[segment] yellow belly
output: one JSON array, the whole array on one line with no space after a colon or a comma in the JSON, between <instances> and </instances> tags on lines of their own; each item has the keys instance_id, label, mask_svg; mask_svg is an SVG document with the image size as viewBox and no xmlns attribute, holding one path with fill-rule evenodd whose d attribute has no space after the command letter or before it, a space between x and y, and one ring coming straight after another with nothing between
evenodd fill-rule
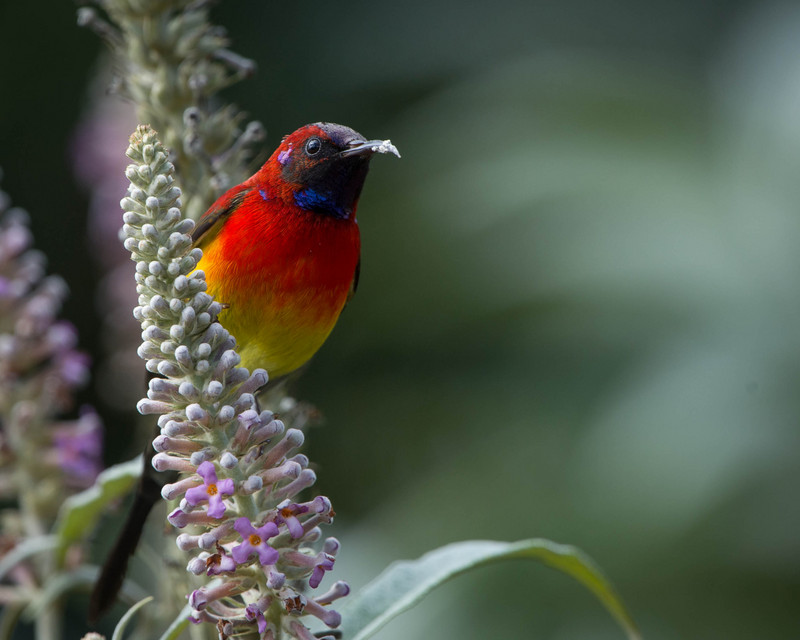
<instances>
[{"instance_id":1,"label":"yellow belly","mask_svg":"<svg viewBox=\"0 0 800 640\"><path fill-rule=\"evenodd\" d=\"M301 367L312 357L325 341L332 330L338 316L338 312L326 322L311 324L301 314L285 308L277 313L271 313L269 307L259 309L256 305L247 304L248 309L236 308L235 302L230 302L231 306L220 314L219 320L237 340L237 350L242 359L241 365L252 371L257 368L266 369L271 380L279 378Z\"/></svg>"},{"instance_id":2,"label":"yellow belly","mask_svg":"<svg viewBox=\"0 0 800 640\"><path fill-rule=\"evenodd\" d=\"M318 350L331 332L347 300L359 257L358 226L352 221L335 219L293 208L266 208L259 192L253 191L239 208L226 221L218 233L202 244L203 256L197 268L205 272L208 293L225 306L218 319L236 340L243 366L249 369L264 368L272 380L286 375L304 365Z\"/></svg>"}]
</instances>

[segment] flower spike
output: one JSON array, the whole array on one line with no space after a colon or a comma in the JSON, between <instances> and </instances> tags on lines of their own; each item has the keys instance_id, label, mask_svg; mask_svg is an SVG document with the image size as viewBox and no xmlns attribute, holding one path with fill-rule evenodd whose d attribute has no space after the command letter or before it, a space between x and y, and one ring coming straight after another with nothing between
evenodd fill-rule
<instances>
[{"instance_id":1,"label":"flower spike","mask_svg":"<svg viewBox=\"0 0 800 640\"><path fill-rule=\"evenodd\" d=\"M163 376L151 379L147 396L138 403L142 414L158 414L161 433L155 440L154 468L176 470L184 476L163 488L162 496L181 503L167 518L176 527L185 530L176 538L179 548L193 554L186 568L191 574L213 576L215 581L194 590L188 597L193 610L191 619L198 623L211 622L230 635L256 630L261 638L308 638L310 633L301 620L308 614L335 628L342 617L328 605L349 590L343 582L317 599L305 593L318 587L325 573L332 570L339 543L330 537L318 553L308 546L320 538L318 526L333 520L331 501L323 496L298 502L297 495L314 484L316 477L304 455L296 453L305 438L299 429L288 428L269 411L259 411L254 396L267 382L266 371L241 369L234 338L216 321L222 306L205 293L205 274L195 269L203 253L192 245L190 234L194 225L181 214L181 198L168 153L150 127L141 125L131 138L128 196L122 200L125 242L135 262L139 306L133 311L143 330L139 352L148 370Z\"/></svg>"}]
</instances>

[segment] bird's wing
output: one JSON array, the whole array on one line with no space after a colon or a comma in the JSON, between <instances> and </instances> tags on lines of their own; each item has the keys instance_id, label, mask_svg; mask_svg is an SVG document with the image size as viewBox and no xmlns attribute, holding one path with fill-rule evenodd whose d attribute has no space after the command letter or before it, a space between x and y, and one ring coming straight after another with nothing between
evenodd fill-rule
<instances>
[{"instance_id":1,"label":"bird's wing","mask_svg":"<svg viewBox=\"0 0 800 640\"><path fill-rule=\"evenodd\" d=\"M345 304L349 303L355 294L358 285L360 272L361 261L359 257L359 260L356 266L354 274Z\"/></svg>"},{"instance_id":2,"label":"bird's wing","mask_svg":"<svg viewBox=\"0 0 800 640\"><path fill-rule=\"evenodd\" d=\"M225 221L242 203L246 196L250 192L251 188L240 185L228 191L219 198L198 221L192 233L193 247L201 246L209 241L218 233Z\"/></svg>"}]
</instances>

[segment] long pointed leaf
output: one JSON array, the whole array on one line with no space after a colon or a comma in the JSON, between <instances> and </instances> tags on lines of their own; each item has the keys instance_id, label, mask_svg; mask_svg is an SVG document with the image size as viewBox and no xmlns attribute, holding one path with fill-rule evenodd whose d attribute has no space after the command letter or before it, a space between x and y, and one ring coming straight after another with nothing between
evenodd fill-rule
<instances>
[{"instance_id":1,"label":"long pointed leaf","mask_svg":"<svg viewBox=\"0 0 800 640\"><path fill-rule=\"evenodd\" d=\"M125 629L130 622L137 611L144 606L153 600L154 596L148 596L138 602L130 608L128 610L118 622L114 630L111 640L122 640Z\"/></svg>"},{"instance_id":2,"label":"long pointed leaf","mask_svg":"<svg viewBox=\"0 0 800 640\"><path fill-rule=\"evenodd\" d=\"M44 614L45 610L68 592L82 588L88 589L94 582L97 576L97 567L84 565L68 572L62 572L48 577L41 590L37 592L36 597L28 604L23 613L24 618L29 621L35 620Z\"/></svg>"},{"instance_id":3,"label":"long pointed leaf","mask_svg":"<svg viewBox=\"0 0 800 640\"><path fill-rule=\"evenodd\" d=\"M180 635L190 624L189 617L192 610L191 606L186 604L176 617L165 632L160 636L159 640L176 640Z\"/></svg>"},{"instance_id":4,"label":"long pointed leaf","mask_svg":"<svg viewBox=\"0 0 800 640\"><path fill-rule=\"evenodd\" d=\"M60 551L62 556L69 545L79 540L93 530L96 523L110 502L123 496L131 490L141 474L142 464L141 455L129 461L112 466L100 473L93 485L80 493L67 498L62 505L56 527L56 533L60 542Z\"/></svg>"},{"instance_id":5,"label":"long pointed leaf","mask_svg":"<svg viewBox=\"0 0 800 640\"><path fill-rule=\"evenodd\" d=\"M384 572L357 594L353 595L341 608L343 636L355 640L366 640L397 615L410 608L436 587L464 572L493 562L517 559L537 560L572 576L593 592L626 632L629 640L639 640L640 636L635 624L609 582L591 560L577 548L541 539L532 539L513 543L490 541L468 541L451 544L430 552L416 560L392 563Z\"/></svg>"},{"instance_id":6,"label":"long pointed leaf","mask_svg":"<svg viewBox=\"0 0 800 640\"><path fill-rule=\"evenodd\" d=\"M23 540L7 553L0 560L0 581L14 567L27 558L46 552L54 550L58 545L58 541L56 537L52 535L42 535Z\"/></svg>"},{"instance_id":7,"label":"long pointed leaf","mask_svg":"<svg viewBox=\"0 0 800 640\"><path fill-rule=\"evenodd\" d=\"M98 566L86 564L68 571L63 571L48 578L41 589L36 593L36 597L27 605L23 613L24 617L28 620L35 620L55 601L65 596L67 593L81 589L88 591L95 583L100 570ZM144 589L131 580L126 578L123 582L120 592L124 601L139 601L147 597Z\"/></svg>"}]
</instances>

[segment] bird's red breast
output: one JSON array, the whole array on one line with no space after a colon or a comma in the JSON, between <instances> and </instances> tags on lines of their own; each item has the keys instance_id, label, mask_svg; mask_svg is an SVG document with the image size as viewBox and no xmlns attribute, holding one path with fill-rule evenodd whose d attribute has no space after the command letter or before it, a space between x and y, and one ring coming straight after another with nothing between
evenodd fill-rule
<instances>
[{"instance_id":1,"label":"bird's red breast","mask_svg":"<svg viewBox=\"0 0 800 640\"><path fill-rule=\"evenodd\" d=\"M266 368L272 378L280 377L302 366L318 350L332 330L347 300L359 261L360 249L359 230L355 220L324 216L270 197L270 192L256 181L246 192L241 203L226 221L213 241L204 247L204 255L198 267L205 272L209 293L228 307L220 315L220 320L237 339L243 366Z\"/></svg>"}]
</instances>

